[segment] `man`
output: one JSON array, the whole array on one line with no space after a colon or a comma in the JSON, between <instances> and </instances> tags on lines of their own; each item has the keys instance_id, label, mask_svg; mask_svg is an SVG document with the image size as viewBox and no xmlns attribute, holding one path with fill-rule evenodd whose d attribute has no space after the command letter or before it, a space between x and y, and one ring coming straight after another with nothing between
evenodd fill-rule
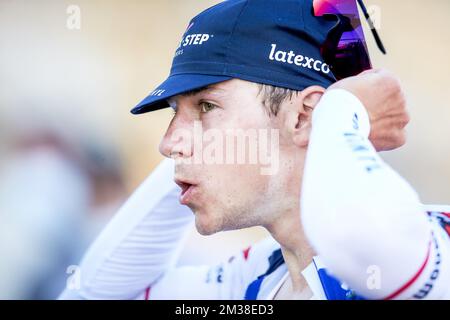
<instances>
[{"instance_id":1,"label":"man","mask_svg":"<svg viewBox=\"0 0 450 320\"><path fill-rule=\"evenodd\" d=\"M237 0L223 2L203 12L192 20L175 55L170 77L134 109L132 113L141 113L171 106L175 114L160 145L160 151L167 158L129 200L93 245L82 262L80 271L81 287L75 293L66 289L61 298L114 299L150 298L155 299L345 299L368 298L372 299L449 298L450 250L447 229L449 214L440 209L423 207L411 186L377 156L376 151L393 149L404 144L404 128L408 121L403 97L397 80L384 71L371 71L337 82L321 56L320 47L337 22L313 16L311 1L251 1ZM217 266L174 267L186 229L193 220L186 207L193 211L198 232L206 235L221 231L260 225L267 229L272 237ZM204 139L234 141L240 130L255 132L275 131L275 156L268 162L228 163L222 159L237 151L237 146L216 146L213 151L196 141L199 135ZM168 180L171 169L176 184Z\"/></svg>"}]
</instances>

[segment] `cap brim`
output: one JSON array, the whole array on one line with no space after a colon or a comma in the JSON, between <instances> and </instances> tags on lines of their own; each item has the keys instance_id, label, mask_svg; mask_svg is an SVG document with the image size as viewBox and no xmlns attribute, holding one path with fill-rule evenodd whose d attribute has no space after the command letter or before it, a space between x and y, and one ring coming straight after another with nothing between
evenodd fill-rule
<instances>
[{"instance_id":1,"label":"cap brim","mask_svg":"<svg viewBox=\"0 0 450 320\"><path fill-rule=\"evenodd\" d=\"M176 75L172 75L148 96L135 107L131 111L132 114L140 114L168 107L167 99L173 96L178 95L193 90L217 83L232 79L232 77L226 76L205 75L199 74L180 74Z\"/></svg>"}]
</instances>

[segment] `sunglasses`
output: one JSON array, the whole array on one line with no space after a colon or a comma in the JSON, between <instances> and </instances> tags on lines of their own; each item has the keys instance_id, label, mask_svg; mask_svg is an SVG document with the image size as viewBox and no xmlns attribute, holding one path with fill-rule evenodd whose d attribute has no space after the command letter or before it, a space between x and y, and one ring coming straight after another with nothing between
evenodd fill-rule
<instances>
[{"instance_id":1,"label":"sunglasses","mask_svg":"<svg viewBox=\"0 0 450 320\"><path fill-rule=\"evenodd\" d=\"M339 19L339 25L331 31L321 49L321 53L325 61L330 67L337 80L356 75L364 71L372 68L368 50L358 10L358 3L369 25L378 47L384 55L386 51L362 0L313 0L314 15L317 17L330 17L335 19L336 15Z\"/></svg>"}]
</instances>

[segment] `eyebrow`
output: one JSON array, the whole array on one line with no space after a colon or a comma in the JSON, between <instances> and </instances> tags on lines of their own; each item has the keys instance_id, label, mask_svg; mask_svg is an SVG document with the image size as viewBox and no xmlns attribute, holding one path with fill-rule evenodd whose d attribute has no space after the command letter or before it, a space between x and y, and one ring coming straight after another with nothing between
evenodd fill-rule
<instances>
[{"instance_id":1,"label":"eyebrow","mask_svg":"<svg viewBox=\"0 0 450 320\"><path fill-rule=\"evenodd\" d=\"M189 97L197 95L201 93L209 90L214 91L220 91L225 92L225 90L220 88L218 88L213 85L209 85L202 87L184 92L185 93L180 94L180 96L187 97ZM174 102L176 102L172 99L175 97L171 97L166 100L170 107L172 107L172 109L175 109L175 105Z\"/></svg>"},{"instance_id":2,"label":"eyebrow","mask_svg":"<svg viewBox=\"0 0 450 320\"><path fill-rule=\"evenodd\" d=\"M196 95L202 92L202 91L206 91L206 90L210 89L210 86L206 86L196 89L185 92L182 94L180 95L187 97Z\"/></svg>"},{"instance_id":3,"label":"eyebrow","mask_svg":"<svg viewBox=\"0 0 450 320\"><path fill-rule=\"evenodd\" d=\"M213 86L213 85L209 85L200 88L188 91L180 95L183 96L187 96L187 97L196 95L205 91L211 90L212 91L226 91L224 90Z\"/></svg>"}]
</instances>

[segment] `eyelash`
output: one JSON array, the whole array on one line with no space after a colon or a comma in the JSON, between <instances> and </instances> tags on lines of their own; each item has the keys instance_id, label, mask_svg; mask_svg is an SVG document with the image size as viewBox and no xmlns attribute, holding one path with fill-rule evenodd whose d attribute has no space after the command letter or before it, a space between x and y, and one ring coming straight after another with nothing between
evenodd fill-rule
<instances>
[{"instance_id":1,"label":"eyelash","mask_svg":"<svg viewBox=\"0 0 450 320\"><path fill-rule=\"evenodd\" d=\"M218 107L214 104L206 101L201 101L199 102L200 112L202 113L206 113L213 110L217 108ZM203 106L206 106L204 105L208 105L212 107L212 108L207 111L204 111Z\"/></svg>"},{"instance_id":2,"label":"eyelash","mask_svg":"<svg viewBox=\"0 0 450 320\"><path fill-rule=\"evenodd\" d=\"M200 101L202 102L199 102L198 106L200 107L200 112L202 113L206 113L213 110L217 108L218 106L212 103L204 101ZM202 106L205 104L207 104L209 105L214 107L212 108L211 109L207 111L203 111L203 110ZM172 114L174 117L177 113L177 111L176 109L172 109Z\"/></svg>"}]
</instances>

